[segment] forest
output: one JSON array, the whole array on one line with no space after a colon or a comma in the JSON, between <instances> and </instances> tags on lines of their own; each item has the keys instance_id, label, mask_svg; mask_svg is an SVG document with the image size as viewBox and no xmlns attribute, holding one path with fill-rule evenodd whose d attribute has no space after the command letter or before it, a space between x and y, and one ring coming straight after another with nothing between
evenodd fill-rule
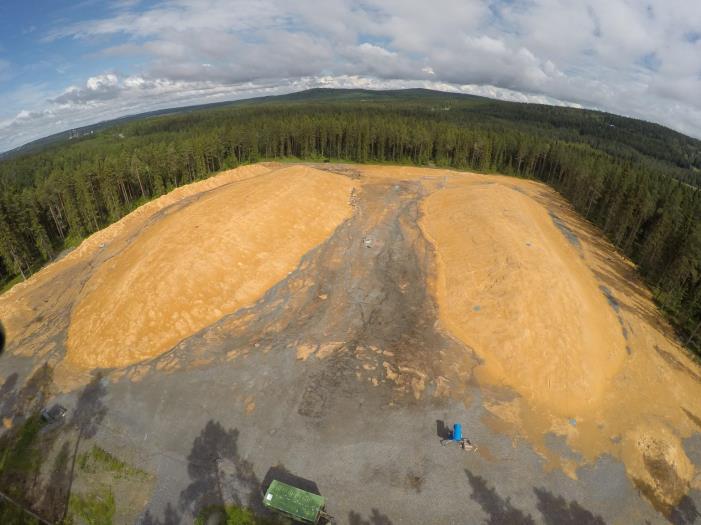
<instances>
[{"instance_id":1,"label":"forest","mask_svg":"<svg viewBox=\"0 0 701 525\"><path fill-rule=\"evenodd\" d=\"M358 90L313 90L302 93L185 110L115 122L77 139L61 140L27 152L9 152L0 162L0 286L6 288L28 276L90 234L114 222L143 203L177 187L239 165L269 159L416 164L504 174L544 181L567 198L580 214L600 228L613 244L636 263L657 301L689 347L701 355L701 167L701 142L654 124L595 111L496 101L477 97L420 90L377 92Z\"/></svg>"}]
</instances>

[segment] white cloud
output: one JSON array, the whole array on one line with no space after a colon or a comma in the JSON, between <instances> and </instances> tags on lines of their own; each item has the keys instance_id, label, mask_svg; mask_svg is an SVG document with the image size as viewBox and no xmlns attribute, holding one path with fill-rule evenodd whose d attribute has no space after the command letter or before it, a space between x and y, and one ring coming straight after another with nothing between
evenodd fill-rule
<instances>
[{"instance_id":1,"label":"white cloud","mask_svg":"<svg viewBox=\"0 0 701 525\"><path fill-rule=\"evenodd\" d=\"M98 19L64 24L45 35L46 42L64 38L82 39L106 65L106 71L51 97L40 107L28 107L33 118L12 119L13 136L0 124L0 143L9 146L54 128L51 117L65 125L161 107L289 91L309 85L387 87L424 85L506 99L580 105L660 122L676 129L701 137L701 39L695 38L701 26L701 3L682 0L592 0L576 3L565 0L433 0L430 4L413 0L298 0L174 0L161 2L146 8L128 0ZM109 68L110 59L138 56L140 64L119 74Z\"/></svg>"},{"instance_id":2,"label":"white cloud","mask_svg":"<svg viewBox=\"0 0 701 525\"><path fill-rule=\"evenodd\" d=\"M111 88L117 85L117 76L113 74L106 74L88 78L86 85L88 90L94 91L98 91Z\"/></svg>"}]
</instances>

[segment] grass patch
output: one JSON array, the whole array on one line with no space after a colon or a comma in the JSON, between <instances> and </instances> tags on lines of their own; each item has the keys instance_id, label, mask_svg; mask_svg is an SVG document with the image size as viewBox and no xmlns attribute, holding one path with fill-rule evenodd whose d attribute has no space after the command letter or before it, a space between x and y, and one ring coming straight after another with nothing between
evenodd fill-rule
<instances>
[{"instance_id":1,"label":"grass patch","mask_svg":"<svg viewBox=\"0 0 701 525\"><path fill-rule=\"evenodd\" d=\"M282 516L266 517L257 516L250 510L243 507L231 505L225 506L212 506L204 509L198 517L194 520L194 525L206 525L213 516L218 516L220 519L216 522L228 525L293 525L292 521Z\"/></svg>"},{"instance_id":2,"label":"grass patch","mask_svg":"<svg viewBox=\"0 0 701 525\"><path fill-rule=\"evenodd\" d=\"M78 494L72 494L69 503L69 508L72 515L80 518L88 525L112 525L116 510L114 495L109 487L102 487L97 490L84 495Z\"/></svg>"},{"instance_id":3,"label":"grass patch","mask_svg":"<svg viewBox=\"0 0 701 525\"><path fill-rule=\"evenodd\" d=\"M24 280L21 275L18 275L11 279L12 280L7 281L0 286L0 294L4 293L10 289L15 285Z\"/></svg>"},{"instance_id":4,"label":"grass patch","mask_svg":"<svg viewBox=\"0 0 701 525\"><path fill-rule=\"evenodd\" d=\"M110 472L117 479L129 479L148 480L150 477L148 473L140 469L131 466L114 456L97 445L94 445L90 451L80 454L76 460L81 471L93 474L100 472Z\"/></svg>"},{"instance_id":5,"label":"grass patch","mask_svg":"<svg viewBox=\"0 0 701 525\"><path fill-rule=\"evenodd\" d=\"M0 499L0 522L4 525L40 525L39 521L23 511L20 507L14 505L6 500Z\"/></svg>"},{"instance_id":6,"label":"grass patch","mask_svg":"<svg viewBox=\"0 0 701 525\"><path fill-rule=\"evenodd\" d=\"M4 477L9 474L24 475L34 472L39 468L41 461L41 453L36 443L38 434L43 424L39 414L34 414L28 419L15 431L11 431L5 434L0 441L0 476Z\"/></svg>"},{"instance_id":7,"label":"grass patch","mask_svg":"<svg viewBox=\"0 0 701 525\"><path fill-rule=\"evenodd\" d=\"M22 509L31 506L32 502L30 494L33 481L39 473L43 458L40 434L43 423L38 414L34 414L22 423L6 431L0 438L0 490L15 501L17 505L0 498L0 524L17 525L34 524L39 522L27 514Z\"/></svg>"}]
</instances>

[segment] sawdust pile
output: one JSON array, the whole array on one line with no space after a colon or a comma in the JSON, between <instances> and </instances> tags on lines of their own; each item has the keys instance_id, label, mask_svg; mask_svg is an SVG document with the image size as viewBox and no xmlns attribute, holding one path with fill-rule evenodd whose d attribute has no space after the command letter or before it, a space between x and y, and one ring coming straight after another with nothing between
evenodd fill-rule
<instances>
[{"instance_id":1,"label":"sawdust pile","mask_svg":"<svg viewBox=\"0 0 701 525\"><path fill-rule=\"evenodd\" d=\"M461 398L473 384L464 361L481 359L474 373L484 392L485 423L526 441L546 459L546 468L558 468L575 478L579 468L606 454L622 460L632 481L662 512L669 512L693 486L701 490L701 477L685 453L682 440L701 430L701 371L682 349L661 317L631 263L623 258L549 187L532 181L423 168L379 166L286 166L265 164L240 168L176 190L150 203L85 241L78 249L0 297L0 314L15 342L10 352L43 360L50 353L68 369L120 368L161 356L182 340L259 299L297 267L303 255L330 237L339 225L354 213L351 196L365 184L385 183L389 191L402 180L420 181L422 201L420 227L433 249L434 268L424 268L438 311L438 327L463 343L457 353L437 355L442 368L462 371L454 382L436 376L428 366L395 367L388 360L365 370L394 383L406 385L418 400L431 389L435 395ZM295 351L299 366L337 354L350 346L339 338L319 344L301 344ZM548 447L545 436L550 433L563 437L573 453L566 456ZM171 369L170 353L154 368L160 373ZM331 323L342 314L330 309L324 319ZM378 199L377 221L383 217L385 201ZM255 412L255 400L246 401L246 412ZM385 348L372 349L375 354L389 356Z\"/></svg>"},{"instance_id":2,"label":"sawdust pile","mask_svg":"<svg viewBox=\"0 0 701 525\"><path fill-rule=\"evenodd\" d=\"M542 184L505 177L468 175L449 179L443 188L431 194L424 202L422 228L436 249L437 276L435 290L442 325L482 357L483 362L475 371L481 383L512 389L520 395L508 401L484 403L501 429L508 428L516 435L526 439L547 459L549 468L559 467L576 479L578 468L605 453L621 459L633 481L660 510L671 509L690 488L701 484L680 441L698 431L697 400L701 398L701 378L695 371L699 367L676 345L629 262L614 254L614 249L570 210L554 192ZM568 446L583 458L579 461L560 456L545 445L545 433L565 436Z\"/></svg>"},{"instance_id":3,"label":"sawdust pile","mask_svg":"<svg viewBox=\"0 0 701 525\"><path fill-rule=\"evenodd\" d=\"M567 417L585 407L599 402L609 380L619 369L625 357L625 342L615 316L598 287L594 277L574 250L564 242L545 209L521 193L505 185L463 182L435 193L425 201L424 231L438 248L440 271L437 292L446 327L486 360L480 371L485 378L511 386L528 398L538 402L547 402L554 411Z\"/></svg>"},{"instance_id":4,"label":"sawdust pile","mask_svg":"<svg viewBox=\"0 0 701 525\"><path fill-rule=\"evenodd\" d=\"M88 368L123 366L157 356L170 349L179 341L244 306L251 304L296 267L302 255L329 236L337 226L350 215L349 196L354 184L348 178L303 167L290 167L201 194L199 198L178 211L143 229L132 243L96 270L86 285L74 309L68 335L68 362Z\"/></svg>"},{"instance_id":5,"label":"sawdust pile","mask_svg":"<svg viewBox=\"0 0 701 525\"><path fill-rule=\"evenodd\" d=\"M9 340L24 340L37 331L47 332L46 322L41 320L35 323L31 320L36 317L36 312L46 308L47 303L53 306L68 304L73 300L75 294L71 283L56 285L73 269L92 260L107 246L109 251L111 243L128 237L129 233L139 229L157 213L197 194L236 182L256 177L271 171L275 165L256 164L225 171L216 176L180 187L141 206L118 221L88 237L75 249L62 258L48 265L25 281L16 285L0 296L0 316L6 328ZM35 345L31 344L24 348L18 348L17 352L29 355L37 354ZM55 301L46 295L52 294L59 296Z\"/></svg>"}]
</instances>

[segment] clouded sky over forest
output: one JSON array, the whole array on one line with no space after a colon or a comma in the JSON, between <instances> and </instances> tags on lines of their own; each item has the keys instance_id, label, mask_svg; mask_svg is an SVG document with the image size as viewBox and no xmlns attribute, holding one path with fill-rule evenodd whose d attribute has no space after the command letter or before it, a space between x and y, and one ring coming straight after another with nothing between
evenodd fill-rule
<instances>
[{"instance_id":1,"label":"clouded sky over forest","mask_svg":"<svg viewBox=\"0 0 701 525\"><path fill-rule=\"evenodd\" d=\"M685 0L426 0L275 0L77 1L1 2L0 21L0 151L66 129L124 115L162 108L289 92L314 87L355 87L378 88L424 87L478 94L502 99L574 105L604 110L657 122L696 137L701 137L701 2Z\"/></svg>"}]
</instances>

